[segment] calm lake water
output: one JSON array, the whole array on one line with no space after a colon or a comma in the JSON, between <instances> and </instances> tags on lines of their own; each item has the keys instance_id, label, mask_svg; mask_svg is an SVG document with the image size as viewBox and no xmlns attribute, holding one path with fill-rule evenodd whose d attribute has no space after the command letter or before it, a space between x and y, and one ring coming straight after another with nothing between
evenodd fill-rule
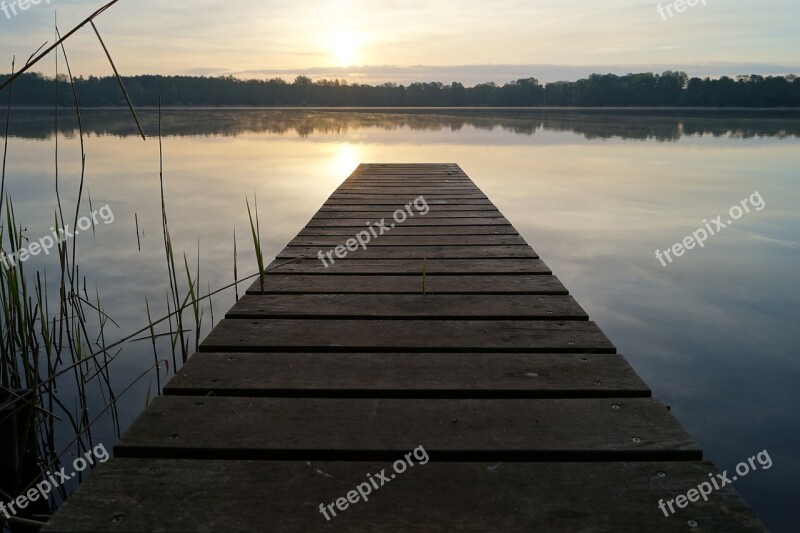
<instances>
[{"instance_id":1,"label":"calm lake water","mask_svg":"<svg viewBox=\"0 0 800 533\"><path fill-rule=\"evenodd\" d=\"M257 195L266 258L272 258L299 230L359 162L458 162L519 230L705 451L708 459L731 472L740 461L767 449L774 466L739 479L734 486L773 530L797 530L795 505L800 498L800 386L800 185L800 114L783 112L596 111L541 111L165 110L163 118L164 177L167 208L175 249L195 265L199 247L203 293L233 281L233 233L237 230L239 275L256 272L244 197ZM168 285L161 230L157 139L137 137L128 114L120 109L83 112L87 158L86 188L95 206L109 204L115 221L78 237L78 256L91 293L96 283L107 313L120 325L106 330L108 342L146 325L145 297L149 300L154 318L165 315ZM30 239L48 234L55 208L53 112L22 110L13 112L6 187ZM719 214L726 223L730 207L758 192L766 207L753 210L664 268L653 252L669 248ZM80 153L75 123L64 110L59 123L59 167L63 202L72 206L77 193ZM120 391L154 362L149 341L128 344L111 366L115 384ZM123 432L145 405L148 386L156 387L152 371L122 396L119 415ZM214 319L218 321L235 300L232 290L213 298ZM25 267L58 272L57 258L36 256ZM156 132L157 116L151 109L139 112L148 136ZM101 422L96 434L111 446L115 439L110 421ZM206 306L204 335L211 326L211 310ZM159 345L160 357L169 358L166 344Z\"/></svg>"}]
</instances>

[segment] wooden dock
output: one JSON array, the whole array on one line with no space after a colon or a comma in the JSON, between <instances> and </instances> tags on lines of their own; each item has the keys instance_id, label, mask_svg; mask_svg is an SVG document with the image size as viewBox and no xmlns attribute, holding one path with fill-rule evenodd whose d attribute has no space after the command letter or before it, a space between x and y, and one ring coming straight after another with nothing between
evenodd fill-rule
<instances>
[{"instance_id":1,"label":"wooden dock","mask_svg":"<svg viewBox=\"0 0 800 533\"><path fill-rule=\"evenodd\" d=\"M157 399L153 401L115 448L115 458L100 467L43 529L50 532L199 531L759 531L766 530L729 485L665 518L658 501L672 500L707 480L716 467L704 461L699 447L658 400L513 226L457 165L372 165L360 165L274 261L262 287L254 283ZM383 218L388 230L357 250L325 267L319 258ZM384 468L391 481L342 511L334 504ZM422 446L430 461L394 475L394 463ZM396 223L392 214L422 196L430 209L425 215L412 204L405 221ZM336 516L326 520L319 505L333 505Z\"/></svg>"}]
</instances>

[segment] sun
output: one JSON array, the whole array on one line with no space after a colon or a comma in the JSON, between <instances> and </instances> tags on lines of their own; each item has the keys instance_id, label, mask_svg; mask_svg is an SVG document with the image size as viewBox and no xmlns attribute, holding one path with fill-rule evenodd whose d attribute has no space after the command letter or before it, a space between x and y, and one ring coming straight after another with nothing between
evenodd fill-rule
<instances>
[{"instance_id":1,"label":"sun","mask_svg":"<svg viewBox=\"0 0 800 533\"><path fill-rule=\"evenodd\" d=\"M332 36L331 41L331 51L337 65L343 67L354 65L358 59L359 55L360 42L354 34L350 33L337 33Z\"/></svg>"}]
</instances>

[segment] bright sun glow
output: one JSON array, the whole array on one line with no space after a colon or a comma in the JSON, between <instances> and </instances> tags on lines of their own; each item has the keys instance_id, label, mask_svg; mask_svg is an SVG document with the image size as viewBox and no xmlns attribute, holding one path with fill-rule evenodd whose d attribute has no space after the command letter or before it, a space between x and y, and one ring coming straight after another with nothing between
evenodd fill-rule
<instances>
[{"instance_id":1,"label":"bright sun glow","mask_svg":"<svg viewBox=\"0 0 800 533\"><path fill-rule=\"evenodd\" d=\"M333 170L331 175L342 181L353 172L360 162L360 154L358 149L352 145L343 143L338 145L333 154L332 166Z\"/></svg>"},{"instance_id":2,"label":"bright sun glow","mask_svg":"<svg viewBox=\"0 0 800 533\"><path fill-rule=\"evenodd\" d=\"M351 33L339 33L332 36L331 43L331 48L332 54L338 66L351 66L355 64L359 56L359 47L360 43L355 35Z\"/></svg>"}]
</instances>

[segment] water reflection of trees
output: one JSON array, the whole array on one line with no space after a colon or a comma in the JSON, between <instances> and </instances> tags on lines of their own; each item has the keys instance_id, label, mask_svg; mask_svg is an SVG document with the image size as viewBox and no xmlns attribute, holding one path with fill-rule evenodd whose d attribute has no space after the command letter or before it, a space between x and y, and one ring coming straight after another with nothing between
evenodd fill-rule
<instances>
[{"instance_id":1,"label":"water reflection of trees","mask_svg":"<svg viewBox=\"0 0 800 533\"><path fill-rule=\"evenodd\" d=\"M577 133L588 139L608 139L612 138L666 141L675 141L685 135L705 135L741 138L768 137L800 137L800 111L639 110L503 110L499 109L445 110L391 110L387 111L290 109L164 109L162 120L162 133L166 136L234 136L246 133L277 134L295 134L301 137L312 137L316 135L339 135L367 129L376 129L388 132L404 130L423 132L455 131L470 128L486 131L500 130L530 136L539 130ZM82 110L83 127L89 134L101 136L129 136L138 134L126 110L118 109ZM54 127L53 110L14 110L12 114L12 136L45 140L53 136ZM58 127L60 133L68 137L76 135L77 122L72 111L61 109ZM156 110L146 109L139 112L144 131L154 136L159 129Z\"/></svg>"}]
</instances>

